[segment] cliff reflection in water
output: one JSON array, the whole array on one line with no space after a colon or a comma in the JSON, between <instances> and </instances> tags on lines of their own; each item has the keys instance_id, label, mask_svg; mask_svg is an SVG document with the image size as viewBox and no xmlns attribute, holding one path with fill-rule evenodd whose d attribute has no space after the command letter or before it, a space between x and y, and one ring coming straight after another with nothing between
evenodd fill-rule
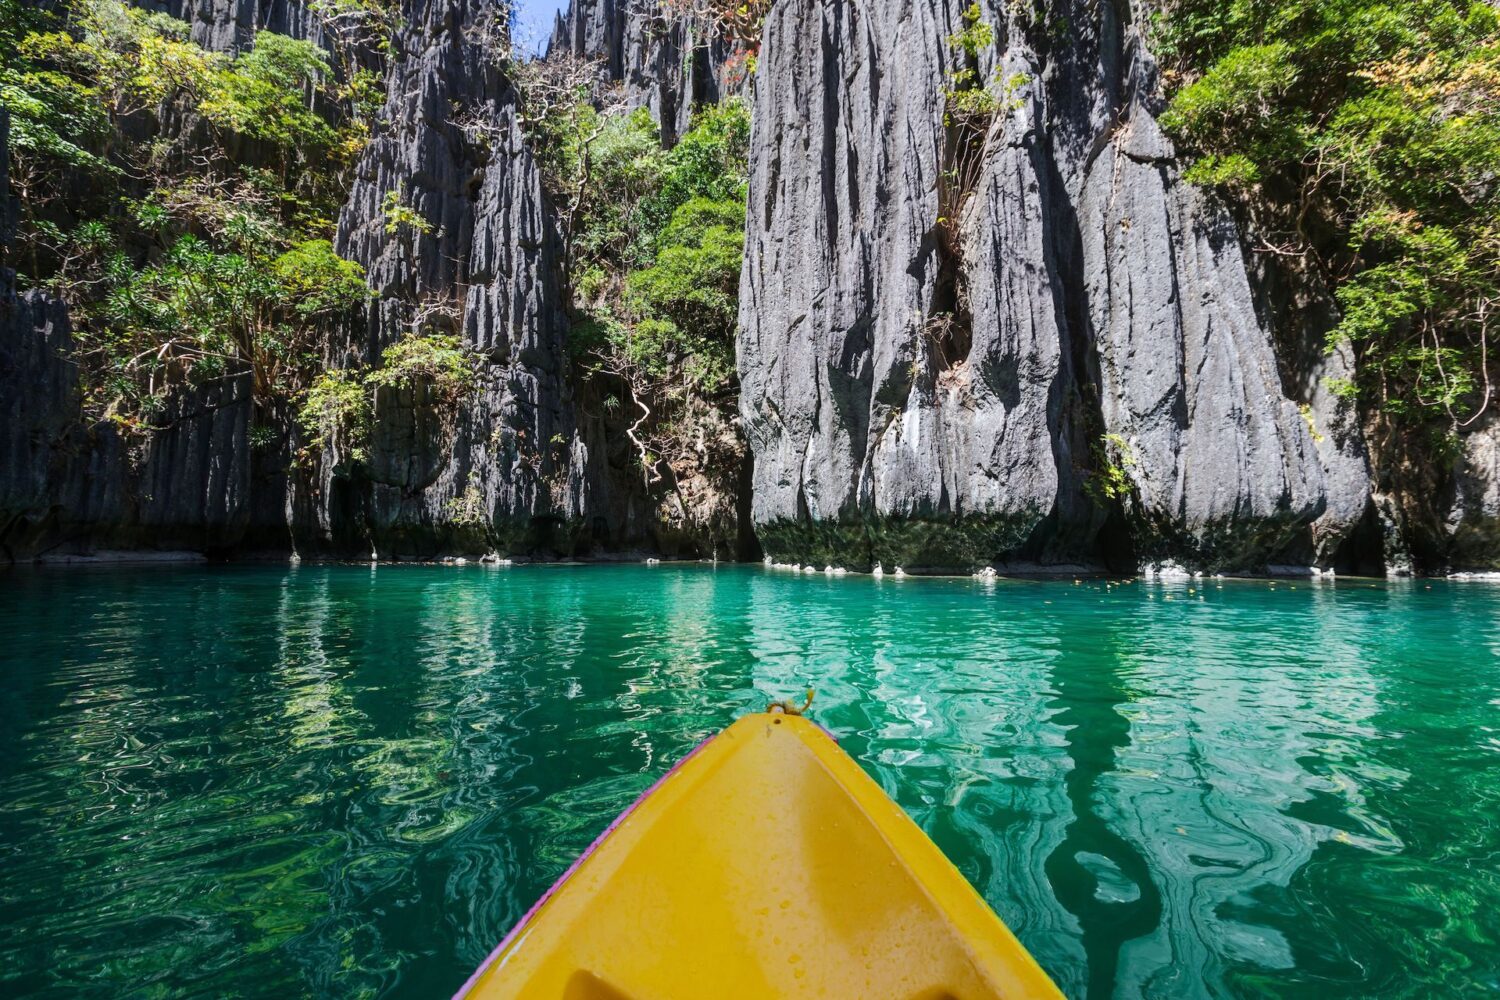
<instances>
[{"instance_id":1,"label":"cliff reflection in water","mask_svg":"<svg viewBox=\"0 0 1500 1000\"><path fill-rule=\"evenodd\" d=\"M789 576L745 567L300 567L14 573L1 582L0 623L11 640L0 653L0 989L18 996L81 988L162 993L430 995L452 989L614 814L683 754L738 714L815 685L815 715L933 837L1072 996L1414 995L1475 993L1500 977L1500 878L1488 861L1500 851L1500 590L1452 585L1028 583Z\"/></svg>"}]
</instances>

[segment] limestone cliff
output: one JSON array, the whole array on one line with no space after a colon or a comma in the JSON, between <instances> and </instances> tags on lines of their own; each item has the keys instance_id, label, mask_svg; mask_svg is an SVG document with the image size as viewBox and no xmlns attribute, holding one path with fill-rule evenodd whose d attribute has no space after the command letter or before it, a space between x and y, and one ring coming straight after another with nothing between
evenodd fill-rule
<instances>
[{"instance_id":1,"label":"limestone cliff","mask_svg":"<svg viewBox=\"0 0 1500 1000\"><path fill-rule=\"evenodd\" d=\"M1257 316L1242 240L1225 210L1180 180L1173 149L1155 123L1155 69L1126 4L1053 4L1044 23L1010 5L992 5L983 14L999 31L978 72L1020 82L993 128L956 245L941 232L945 74L955 67L946 38L959 28L960 5L907 0L860 3L784 0L769 15L757 79L749 231L741 315L742 409L755 451L754 517L768 553L785 560L931 568L1177 563L1204 570L1259 570L1328 555L1364 512L1370 486L1362 467L1321 455L1308 422L1284 391L1271 331Z\"/></svg>"},{"instance_id":2,"label":"limestone cliff","mask_svg":"<svg viewBox=\"0 0 1500 1000\"><path fill-rule=\"evenodd\" d=\"M454 413L443 413L420 387L377 391L368 465L346 483L333 483L337 455L323 456L321 481L308 484L307 507L316 512L306 538L307 546L345 548L362 534L373 552L420 554L483 549L489 533L507 542L554 521L577 521L583 514L587 449L574 435L562 344L566 326L557 291L552 237L536 168L520 134L515 94L502 73L498 34L485 25L486 7L437 2L412 4L388 69L388 96L339 222L339 253L364 265L374 297L366 333L351 344L346 362L376 364L385 348L409 331L454 333L480 354L479 391ZM392 196L423 221L393 229L386 225L384 205Z\"/></svg>"},{"instance_id":3,"label":"limestone cliff","mask_svg":"<svg viewBox=\"0 0 1500 1000\"><path fill-rule=\"evenodd\" d=\"M152 420L129 435L113 422L84 419L67 308L45 292L16 293L8 277L0 290L0 383L8 425L0 439L0 542L14 559L92 554L107 549L178 549L229 554L265 551L344 557L429 557L491 553L543 557L645 549L689 556L733 553L733 525L725 538L666 528L656 507L609 461L612 445L603 422L576 420L552 215L518 120L517 97L503 70L505 38L495 5L457 0L411 0L383 65L387 96L338 222L337 249L364 267L373 295L365 325L327 337L322 351L328 367L378 366L384 349L409 332L455 334L475 357L477 390L453 406L438 404L424 384L376 390L369 438L359 460L338 440L309 455L289 410L253 400L247 377L231 377L178 391ZM319 40L316 24L299 4L250 5L207 1L166 10L189 21L193 37L211 48L236 51L261 27ZM416 220L398 227L387 226L388 199L393 196Z\"/></svg>"},{"instance_id":4,"label":"limestone cliff","mask_svg":"<svg viewBox=\"0 0 1500 1000\"><path fill-rule=\"evenodd\" d=\"M738 352L740 411L754 460L741 499L768 554L781 562L919 571L1101 568L1265 572L1311 566L1368 572L1500 569L1500 423L1479 421L1434 481L1422 525L1391 494L1355 409L1326 388L1356 362L1322 347L1335 307L1316 282L1255 251L1254 233L1209 194L1181 181L1180 157L1160 128L1157 72L1131 3L1066 0L1044 6L980 3L996 34L972 68L1006 88L976 171L955 205L948 171L956 139L944 111L963 5L954 0L779 0L767 16L755 76L743 78L745 51L631 0L575 0L558 22L549 51L593 57L633 104L651 108L670 144L697 105L747 87L755 108ZM703 533L667 525L617 428L592 408L569 360L556 227L502 62L495 6L476 0L407 0L392 48L379 57L386 98L338 222L338 250L365 267L374 296L365 322L326 337L323 361L331 368L380 365L383 349L411 331L453 333L477 356L477 390L454 406L439 403L423 384L377 391L367 450L358 462L338 440L308 456L287 407L256 399L243 376L181 390L136 433L83 417L71 321L61 301L0 275L0 542L11 559L118 547L401 557L492 552L537 556L647 550L704 555L748 550L737 521ZM195 40L226 52L244 48L262 27L320 41L317 19L298 0L164 0L150 5L190 21ZM392 196L421 224L388 225Z\"/></svg>"},{"instance_id":5,"label":"limestone cliff","mask_svg":"<svg viewBox=\"0 0 1500 1000\"><path fill-rule=\"evenodd\" d=\"M450 414L432 403L421 388L377 391L369 461L349 471L336 453L323 455L314 478L303 477L290 505L301 549L311 551L369 550L384 556L504 553L571 555L640 549L701 557L734 552L733 526L671 525L629 462L616 462L606 422L575 404L574 376L565 343L569 324L561 294L560 250L551 211L519 120L518 98L503 70L505 51L493 4L437 1L412 5L388 69L388 98L341 217L337 244L341 254L364 265L375 298L366 332L339 362L378 364L382 350L408 331L456 333L479 358L479 391ZM391 227L385 209L392 196L422 219L421 225Z\"/></svg>"},{"instance_id":6,"label":"limestone cliff","mask_svg":"<svg viewBox=\"0 0 1500 1000\"><path fill-rule=\"evenodd\" d=\"M296 38L322 42L321 24L309 5L301 0L147 0L138 5L153 10L160 10L190 25L190 38L208 50L237 53L252 44L256 31L266 30Z\"/></svg>"},{"instance_id":7,"label":"limestone cliff","mask_svg":"<svg viewBox=\"0 0 1500 1000\"><path fill-rule=\"evenodd\" d=\"M670 146L688 127L694 107L738 93L748 81L745 47L688 20L666 14L656 0L573 0L558 16L546 50L549 57L564 53L600 61L603 77L622 86L628 107L647 107L661 127L664 141Z\"/></svg>"}]
</instances>

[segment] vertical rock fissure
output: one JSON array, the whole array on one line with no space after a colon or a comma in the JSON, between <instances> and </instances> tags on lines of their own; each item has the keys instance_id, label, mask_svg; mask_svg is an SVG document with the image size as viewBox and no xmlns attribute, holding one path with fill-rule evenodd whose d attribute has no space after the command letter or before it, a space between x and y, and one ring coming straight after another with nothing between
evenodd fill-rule
<instances>
[{"instance_id":1,"label":"vertical rock fissure","mask_svg":"<svg viewBox=\"0 0 1500 1000\"><path fill-rule=\"evenodd\" d=\"M929 370L938 376L956 369L968 360L973 341L973 321L969 300L964 256L956 244L948 239L940 237L936 242L937 274L923 329L926 350L929 357Z\"/></svg>"},{"instance_id":2,"label":"vertical rock fissure","mask_svg":"<svg viewBox=\"0 0 1500 1000\"><path fill-rule=\"evenodd\" d=\"M1096 562L1115 572L1133 572L1137 560L1124 497L1084 488L1102 474L1099 450L1090 446L1106 435L1097 337L1088 308L1082 232L1076 209L1067 195L1064 181L1055 159L1035 139L1028 143L1030 158L1042 188L1049 224L1043 228L1044 257L1051 269L1049 287L1058 324L1061 368L1053 384L1047 410L1054 460L1059 473L1054 516L1039 527L1027 545L1036 558L1045 558L1045 548L1050 544L1055 559ZM1078 517L1066 517L1069 510L1079 510Z\"/></svg>"}]
</instances>

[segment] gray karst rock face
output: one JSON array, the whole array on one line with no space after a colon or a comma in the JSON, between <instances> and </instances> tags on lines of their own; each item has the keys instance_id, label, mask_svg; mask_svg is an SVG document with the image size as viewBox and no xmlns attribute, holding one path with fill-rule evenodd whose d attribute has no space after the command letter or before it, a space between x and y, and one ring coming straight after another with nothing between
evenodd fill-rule
<instances>
[{"instance_id":1,"label":"gray karst rock face","mask_svg":"<svg viewBox=\"0 0 1500 1000\"><path fill-rule=\"evenodd\" d=\"M1208 203L1196 189L1176 181L1171 149L1146 110L1134 103L1119 121L1110 143L1085 173L1079 214L1093 343L1099 362L1103 428L1119 442L1117 458L1132 486L1126 506L1138 524L1143 554L1209 568L1258 568L1274 557L1326 510L1325 482L1309 428L1282 390L1270 334L1257 321L1237 231L1225 212Z\"/></svg>"},{"instance_id":2,"label":"gray karst rock face","mask_svg":"<svg viewBox=\"0 0 1500 1000\"><path fill-rule=\"evenodd\" d=\"M1311 559L1310 526L1333 510L1348 522L1321 526L1325 535L1344 532L1363 511L1369 489L1360 477L1329 481L1306 421L1282 389L1270 332L1258 322L1239 238L1226 213L1178 178L1173 149L1157 128L1148 101L1154 68L1114 6L1079 4L1062 12L1068 31L1022 23L990 8L998 43L977 69L1014 83L951 248L940 235L944 81L955 57L946 40L959 26L959 6L897 0L858 4L790 0L775 6L767 22L756 92L747 254L742 283L741 406L755 454L754 518L768 553L781 560L951 569L1105 561L1111 539L1098 538L1111 509L1128 524L1136 559L1208 569L1260 569L1300 546ZM955 274L968 306L954 306Z\"/></svg>"},{"instance_id":3,"label":"gray karst rock face","mask_svg":"<svg viewBox=\"0 0 1500 1000\"><path fill-rule=\"evenodd\" d=\"M321 43L322 39L321 23L309 4L298 0L147 0L136 5L151 10L159 10L189 24L191 40L209 50L234 53L250 47L257 31L264 30Z\"/></svg>"},{"instance_id":4,"label":"gray karst rock face","mask_svg":"<svg viewBox=\"0 0 1500 1000\"><path fill-rule=\"evenodd\" d=\"M436 554L444 550L482 551L494 538L511 539L580 519L586 507L588 451L574 432L563 340L566 329L556 278L557 262L538 171L521 135L515 94L503 74L493 7L416 4L389 71L390 92L339 223L339 253L364 265L374 296L365 343L352 345L349 359L377 363L385 349L407 334L454 334L481 359L476 391L453 405L441 403L424 384L376 391L368 464L358 472L365 491L355 525L326 508L351 503L350 489L315 488L325 509L313 518L312 547L347 547L359 539L382 554ZM421 221L390 225L392 199Z\"/></svg>"},{"instance_id":5,"label":"gray karst rock face","mask_svg":"<svg viewBox=\"0 0 1500 1000\"><path fill-rule=\"evenodd\" d=\"M1456 473L1456 493L1448 520L1451 542L1447 568L1463 572L1500 572L1500 420L1492 417L1465 438Z\"/></svg>"},{"instance_id":6,"label":"gray karst rock face","mask_svg":"<svg viewBox=\"0 0 1500 1000\"><path fill-rule=\"evenodd\" d=\"M1075 471L1053 451L1071 444L1070 357L1050 281L1058 250L1047 240L1050 178L1038 176L1021 128L997 146L968 218L969 328L947 349L932 337L934 318L953 309L954 266L937 230L941 142L941 54L950 26L940 9L793 2L774 7L768 20L753 122L751 189L739 346L743 414L755 456L754 515L767 552L792 561L939 568L983 564L1021 549L1036 529L1078 491ZM1016 262L1009 270L996 267L999 256Z\"/></svg>"},{"instance_id":7,"label":"gray karst rock face","mask_svg":"<svg viewBox=\"0 0 1500 1000\"><path fill-rule=\"evenodd\" d=\"M64 558L113 549L211 551L232 549L247 542L283 550L290 540L282 516L285 456L273 448L253 450L249 440L254 411L248 374L176 392L139 435L125 435L109 420L86 420L74 352L73 328L64 302L46 292L33 290L17 295L10 272L0 271L0 416L6 427L0 434L0 552L11 559ZM217 8L203 4L192 12L156 7L194 20L194 37L209 48L234 50L231 35L209 32L202 17L221 23L243 16L248 39L257 26L298 34L282 16L291 6ZM0 196L7 221L12 215L4 175L6 122L0 119ZM9 224L0 226L0 237L9 242ZM255 503L256 489L270 502Z\"/></svg>"},{"instance_id":8,"label":"gray karst rock face","mask_svg":"<svg viewBox=\"0 0 1500 1000\"><path fill-rule=\"evenodd\" d=\"M481 358L476 391L457 406L434 405L423 385L377 392L368 463L354 463L336 447L311 465L293 468L289 440L254 450L248 439L254 407L246 377L179 392L149 430L127 444L109 424L83 424L66 308L39 292L17 298L5 281L2 366L6 407L17 411L3 442L5 542L21 559L61 545L86 551L104 546L221 549L249 544L343 554L386 550L391 555L480 551L497 544L572 549L577 539L556 527L582 524L591 484L588 451L572 430L554 260L539 178L516 121L514 98L478 17L450 4L414 5L389 74L391 95L341 220L342 252L365 265L377 295L367 328L347 344L330 343L329 359L337 365L379 358L382 350L408 331L457 333ZM431 231L386 233L383 194L394 189ZM449 121L467 108L471 135Z\"/></svg>"},{"instance_id":9,"label":"gray karst rock face","mask_svg":"<svg viewBox=\"0 0 1500 1000\"><path fill-rule=\"evenodd\" d=\"M1316 565L1350 573L1377 574L1382 573L1379 517L1372 496L1373 486L1370 462L1356 405L1332 391L1330 381L1353 379L1355 362L1353 348L1345 344L1329 350L1326 332L1337 324L1337 309L1317 270L1308 260L1267 252L1245 254L1256 307L1264 325L1274 330L1276 351L1284 393L1298 405L1299 414L1307 424L1324 474L1326 508L1310 527L1305 551L1290 554L1295 563Z\"/></svg>"},{"instance_id":10,"label":"gray karst rock face","mask_svg":"<svg viewBox=\"0 0 1500 1000\"><path fill-rule=\"evenodd\" d=\"M10 558L29 556L37 547L53 544L59 528L73 530L96 519L111 521L123 516L121 450L112 428L100 430L100 440L91 439L90 430L82 425L76 370L68 359L73 340L66 308L57 299L32 291L17 296L6 273L0 276L0 417L0 541Z\"/></svg>"},{"instance_id":11,"label":"gray karst rock face","mask_svg":"<svg viewBox=\"0 0 1500 1000\"><path fill-rule=\"evenodd\" d=\"M0 500L0 545L9 559L84 554L100 549L214 550L236 544L251 526L250 487L253 463L248 437L252 411L248 376L180 392L152 420L151 431L135 441L127 441L110 421L85 422L67 310L61 301L36 290L17 295L6 284L0 304Z\"/></svg>"},{"instance_id":12,"label":"gray karst rock face","mask_svg":"<svg viewBox=\"0 0 1500 1000\"><path fill-rule=\"evenodd\" d=\"M614 445L599 420L575 422L553 233L537 170L519 128L515 96L501 69L493 5L419 1L409 5L385 75L389 96L339 221L339 250L365 266L375 296L366 326L324 345L331 367L378 363L384 349L409 332L455 334L478 358L475 390L454 404L435 400L428 384L379 389L375 395L373 429L357 457L352 442L335 439L322 454L298 461L291 410L259 415L277 438L254 449L249 441L257 405L242 378L183 391L171 400L160 424L133 437L83 420L67 312L58 300L36 292L16 297L8 274L0 284L0 374L7 411L17 416L0 436L0 540L12 558L114 547L182 547L202 550L297 549L310 554L416 556L504 551L539 555L641 547L697 553L705 539L664 533L656 511L608 461ZM301 5L207 4L167 10L192 21L194 37L210 47L234 51L263 27L314 39ZM389 192L422 223L387 232Z\"/></svg>"},{"instance_id":13,"label":"gray karst rock face","mask_svg":"<svg viewBox=\"0 0 1500 1000\"><path fill-rule=\"evenodd\" d=\"M1123 3L1052 3L1040 24L1030 4L983 7L997 37L974 66L981 78L1006 82L1000 115L967 186L945 182L944 75L957 65L947 37L961 25L960 0L780 0L769 13L755 82L751 172L738 350L743 424L755 462L740 490L767 553L784 562L922 571L1091 567L1270 572L1311 565L1358 571L1500 571L1500 421L1465 430L1452 471L1438 469L1427 523L1413 525L1399 497L1374 489L1360 413L1327 386L1354 371L1350 350L1324 351L1335 308L1318 283L1246 238L1217 201L1181 181L1179 156L1158 127L1155 70ZM0 557L19 559L122 548L379 556L582 553L639 549L725 556L746 547L713 474L679 485L675 515L643 483L633 449L571 370L554 225L488 22L495 8L475 0L411 0L384 66L387 97L338 224L338 249L364 266L375 295L365 323L326 338L329 366L379 365L384 350L408 334L452 333L476 356L474 388L451 402L427 382L378 389L367 441L340 440L301 460L292 402L254 399L245 376L180 390L139 434L85 418L69 315L62 301L0 272ZM736 90L737 46L711 43L629 0L574 0L549 47L599 58L633 103L651 108L670 143L687 126L692 106ZM311 7L296 0L164 0L206 47L238 52L263 28L321 41ZM388 226L390 192L421 224ZM0 198L0 238L13 226L14 208ZM723 421L714 433L733 444L739 429Z\"/></svg>"},{"instance_id":14,"label":"gray karst rock face","mask_svg":"<svg viewBox=\"0 0 1500 1000\"><path fill-rule=\"evenodd\" d=\"M340 253L364 265L374 298L364 339L351 345L344 362L378 363L384 350L407 334L455 334L478 359L477 388L454 405L438 402L427 384L377 390L366 462L352 464L336 451L324 456L315 475L301 477L292 507L299 540L308 551L360 551L384 556L478 554L491 550L572 554L636 547L711 553L713 540L666 538L652 504L639 495L640 477L613 464L603 425L576 405L560 281L560 250L536 165L522 132L516 94L504 74L491 4L414 6L389 71L389 96L341 217L337 242ZM391 195L421 222L391 226Z\"/></svg>"},{"instance_id":15,"label":"gray karst rock face","mask_svg":"<svg viewBox=\"0 0 1500 1000\"><path fill-rule=\"evenodd\" d=\"M547 48L548 57L564 53L602 61L602 70L607 80L622 84L628 106L648 108L662 129L664 140L670 145L689 128L692 112L698 105L714 103L743 89L748 81L744 50L740 45L712 34L704 27L664 15L658 0L574 0L558 15Z\"/></svg>"}]
</instances>

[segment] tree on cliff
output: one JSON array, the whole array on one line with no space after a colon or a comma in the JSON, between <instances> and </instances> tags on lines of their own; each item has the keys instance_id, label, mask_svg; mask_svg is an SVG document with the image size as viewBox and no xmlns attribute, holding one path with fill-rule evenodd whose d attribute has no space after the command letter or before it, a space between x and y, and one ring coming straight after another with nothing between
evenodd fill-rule
<instances>
[{"instance_id":1,"label":"tree on cliff","mask_svg":"<svg viewBox=\"0 0 1500 1000\"><path fill-rule=\"evenodd\" d=\"M14 260L21 283L49 288L72 306L87 411L130 427L147 425L178 386L248 373L258 399L296 396L318 369L320 336L366 300L362 269L336 255L328 238L365 130L349 80L340 82L324 51L305 41L261 31L247 50L234 56L207 51L188 39L187 24L112 0L80 0L51 11L0 0L0 100L12 116L13 182L20 196L21 217Z\"/></svg>"},{"instance_id":2,"label":"tree on cliff","mask_svg":"<svg viewBox=\"0 0 1500 1000\"><path fill-rule=\"evenodd\" d=\"M738 98L699 110L690 129L669 149L663 147L660 130L645 108L625 112L620 89L603 80L598 62L565 54L511 68L522 98L523 118L564 243L565 285L574 322L568 340L585 399L594 398L608 424L630 442L644 486L665 499L676 517L733 523L736 476L744 451L735 416L734 340L744 236L749 130L749 112Z\"/></svg>"},{"instance_id":3,"label":"tree on cliff","mask_svg":"<svg viewBox=\"0 0 1500 1000\"><path fill-rule=\"evenodd\" d=\"M1225 189L1262 213L1281 236L1261 251L1308 257L1335 290L1342 316L1330 339L1356 347L1359 375L1334 387L1365 404L1393 433L1431 423L1452 433L1473 426L1497 405L1495 365L1500 359L1500 142L1500 9L1478 0L1298 0L1289 2L1172 0L1154 17L1152 34L1172 99L1162 123L1199 155L1187 178Z\"/></svg>"}]
</instances>

